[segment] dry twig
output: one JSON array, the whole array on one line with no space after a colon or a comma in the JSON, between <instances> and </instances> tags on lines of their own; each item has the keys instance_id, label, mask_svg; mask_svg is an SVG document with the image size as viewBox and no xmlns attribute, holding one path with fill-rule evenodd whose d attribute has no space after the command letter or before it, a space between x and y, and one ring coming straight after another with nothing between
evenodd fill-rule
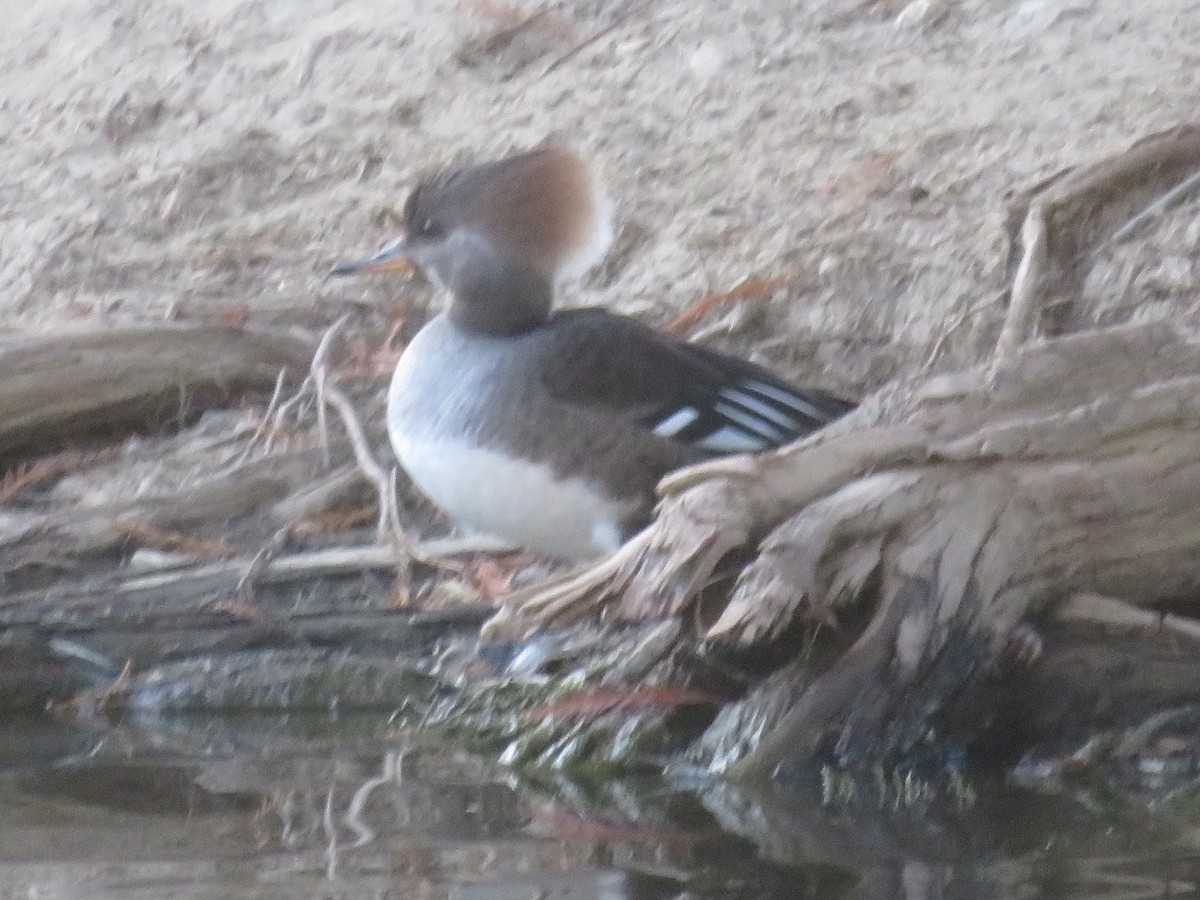
<instances>
[{"instance_id":1,"label":"dry twig","mask_svg":"<svg viewBox=\"0 0 1200 900\"><path fill-rule=\"evenodd\" d=\"M1169 206L1185 195L1200 183L1200 171L1197 171L1158 198L1139 213L1130 219L1114 233L1112 239L1114 243L1120 243L1128 238L1144 223L1152 218L1163 214Z\"/></svg>"},{"instance_id":2,"label":"dry twig","mask_svg":"<svg viewBox=\"0 0 1200 900\"><path fill-rule=\"evenodd\" d=\"M316 390L318 431L327 466L329 463L328 429L326 414L325 389L327 378L326 360L334 339L339 331L349 319L349 315L345 314L332 324L323 335L314 354L310 366L310 375Z\"/></svg>"},{"instance_id":3,"label":"dry twig","mask_svg":"<svg viewBox=\"0 0 1200 900\"><path fill-rule=\"evenodd\" d=\"M46 481L66 475L114 459L119 453L119 448L113 447L105 449L85 452L70 450L15 467L0 478L0 506L11 503L25 491Z\"/></svg>"},{"instance_id":4,"label":"dry twig","mask_svg":"<svg viewBox=\"0 0 1200 900\"><path fill-rule=\"evenodd\" d=\"M540 79L545 77L586 49L623 26L626 22L636 14L642 12L645 7L645 3L634 3L624 10L617 14L609 24L600 28L552 60L542 70L536 78Z\"/></svg>"},{"instance_id":5,"label":"dry twig","mask_svg":"<svg viewBox=\"0 0 1200 900\"><path fill-rule=\"evenodd\" d=\"M199 539L179 531L155 526L145 522L125 520L118 523L117 528L120 533L142 545L202 559L228 559L237 555L237 549L222 541L216 540Z\"/></svg>"},{"instance_id":6,"label":"dry twig","mask_svg":"<svg viewBox=\"0 0 1200 900\"><path fill-rule=\"evenodd\" d=\"M678 334L687 330L718 306L768 298L775 291L795 280L796 274L784 274L768 277L754 277L746 279L730 290L706 295L685 309L669 323L665 326L664 331L669 334Z\"/></svg>"},{"instance_id":7,"label":"dry twig","mask_svg":"<svg viewBox=\"0 0 1200 900\"><path fill-rule=\"evenodd\" d=\"M1123 152L1090 165L1064 170L1029 191L1010 209L1008 226L1014 249L1019 240L1020 252L1012 285L1011 298L994 357L994 371L1008 364L1019 345L1035 337L1039 320L1051 293L1073 304L1084 270L1080 261L1109 234L1117 241L1194 186L1200 176L1200 126L1179 126L1141 140ZM1122 202L1151 190L1159 195L1163 181L1178 179L1185 172L1188 176L1119 228L1110 209L1119 209Z\"/></svg>"}]
</instances>

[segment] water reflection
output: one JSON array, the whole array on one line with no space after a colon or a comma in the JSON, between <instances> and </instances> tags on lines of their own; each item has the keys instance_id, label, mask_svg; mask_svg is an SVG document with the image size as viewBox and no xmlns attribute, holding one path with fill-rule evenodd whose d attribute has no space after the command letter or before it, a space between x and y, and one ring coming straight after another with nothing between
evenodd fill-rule
<instances>
[{"instance_id":1,"label":"water reflection","mask_svg":"<svg viewBox=\"0 0 1200 900\"><path fill-rule=\"evenodd\" d=\"M978 797L889 804L870 792L822 804L820 791L787 791L773 785L750 788L702 779L644 777L586 781L554 777L520 777L447 747L405 741L384 719L130 722L107 728L74 728L37 718L6 722L0 749L0 896L75 897L386 897L461 900L724 898L836 898L1196 897L1197 867L1187 813L1158 813L1134 804L1044 796L1001 784L980 787Z\"/></svg>"}]
</instances>

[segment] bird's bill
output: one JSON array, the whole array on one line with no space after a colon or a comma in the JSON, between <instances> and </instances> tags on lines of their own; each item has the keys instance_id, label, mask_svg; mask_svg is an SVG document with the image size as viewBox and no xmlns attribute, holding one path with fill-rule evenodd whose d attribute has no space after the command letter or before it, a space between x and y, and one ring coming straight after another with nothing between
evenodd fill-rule
<instances>
[{"instance_id":1,"label":"bird's bill","mask_svg":"<svg viewBox=\"0 0 1200 900\"><path fill-rule=\"evenodd\" d=\"M330 269L329 276L340 276L354 274L388 272L399 272L410 276L416 269L406 250L403 238L391 242L375 253L367 256L339 261Z\"/></svg>"}]
</instances>

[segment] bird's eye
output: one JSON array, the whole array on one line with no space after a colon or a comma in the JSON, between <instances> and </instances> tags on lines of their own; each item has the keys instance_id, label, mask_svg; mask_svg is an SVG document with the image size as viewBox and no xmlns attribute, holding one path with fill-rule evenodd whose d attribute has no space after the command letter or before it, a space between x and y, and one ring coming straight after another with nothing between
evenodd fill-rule
<instances>
[{"instance_id":1,"label":"bird's eye","mask_svg":"<svg viewBox=\"0 0 1200 900\"><path fill-rule=\"evenodd\" d=\"M441 237L444 233L444 229L441 224L431 218L426 218L420 225L417 230L417 236L428 239Z\"/></svg>"}]
</instances>

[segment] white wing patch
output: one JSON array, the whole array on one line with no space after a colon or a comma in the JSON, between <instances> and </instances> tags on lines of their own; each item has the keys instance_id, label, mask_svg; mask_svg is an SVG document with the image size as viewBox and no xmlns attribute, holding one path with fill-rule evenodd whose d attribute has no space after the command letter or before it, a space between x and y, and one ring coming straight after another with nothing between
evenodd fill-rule
<instances>
[{"instance_id":1,"label":"white wing patch","mask_svg":"<svg viewBox=\"0 0 1200 900\"><path fill-rule=\"evenodd\" d=\"M747 409L767 422L773 423L789 432L797 427L795 416L783 411L751 393L733 388L721 391L722 397Z\"/></svg>"},{"instance_id":2,"label":"white wing patch","mask_svg":"<svg viewBox=\"0 0 1200 900\"><path fill-rule=\"evenodd\" d=\"M794 410L807 419L811 419L817 422L826 422L829 418L828 412L813 404L801 396L760 381L748 381L739 386L754 392L783 406Z\"/></svg>"},{"instance_id":3,"label":"white wing patch","mask_svg":"<svg viewBox=\"0 0 1200 900\"><path fill-rule=\"evenodd\" d=\"M673 437L698 419L699 411L692 407L685 407L676 411L653 427L653 433L663 437Z\"/></svg>"},{"instance_id":4,"label":"white wing patch","mask_svg":"<svg viewBox=\"0 0 1200 900\"><path fill-rule=\"evenodd\" d=\"M772 423L727 402L718 402L714 407L714 411L732 424L741 428L747 435L757 437L763 445L785 439L787 432L779 428Z\"/></svg>"},{"instance_id":5,"label":"white wing patch","mask_svg":"<svg viewBox=\"0 0 1200 900\"><path fill-rule=\"evenodd\" d=\"M757 452L771 446L760 438L733 426L726 426L696 442L696 446L717 453L730 453Z\"/></svg>"},{"instance_id":6,"label":"white wing patch","mask_svg":"<svg viewBox=\"0 0 1200 900\"><path fill-rule=\"evenodd\" d=\"M662 437L677 438L714 453L756 452L782 445L805 433L829 417L827 412L803 397L771 384L756 380L745 380L726 386L719 390L711 407L685 406L671 412L653 426L654 433Z\"/></svg>"}]
</instances>

